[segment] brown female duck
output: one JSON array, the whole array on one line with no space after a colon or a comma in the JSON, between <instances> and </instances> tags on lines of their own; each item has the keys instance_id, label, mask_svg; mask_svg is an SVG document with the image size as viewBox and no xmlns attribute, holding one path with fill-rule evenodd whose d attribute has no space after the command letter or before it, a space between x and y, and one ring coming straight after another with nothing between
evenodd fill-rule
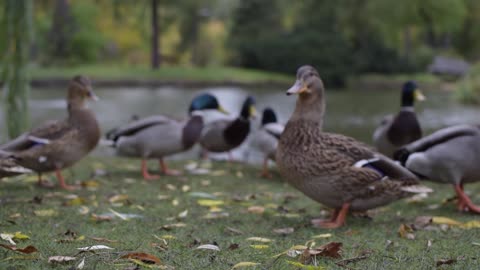
<instances>
[{"instance_id":1,"label":"brown female duck","mask_svg":"<svg viewBox=\"0 0 480 270\"><path fill-rule=\"evenodd\" d=\"M287 95L298 94L295 111L286 125L278 144L276 159L277 165L281 173L289 183L312 199L334 209L334 213L330 221L312 220L313 225L325 228L335 228L343 225L348 211L353 210L362 211L384 205L413 193L431 191L427 188L419 188L416 176L386 157L373 151L367 146L349 137L337 134L323 132L322 127L325 108L325 96L323 84L316 69L310 66L303 66L298 70L296 83L287 91Z\"/></svg>"},{"instance_id":2,"label":"brown female duck","mask_svg":"<svg viewBox=\"0 0 480 270\"><path fill-rule=\"evenodd\" d=\"M90 81L87 77L81 76L76 76L70 81L67 98L67 103L68 117L61 121L50 121L32 130L5 144L0 146L1 151L11 153L7 158L14 161L18 165L39 173L39 183L42 184L40 173L55 171L61 187L65 189L72 189L73 187L66 184L60 170L71 166L84 157L97 145L100 137L100 130L94 114L86 105L86 99L97 100L97 98L93 92Z\"/></svg>"}]
</instances>

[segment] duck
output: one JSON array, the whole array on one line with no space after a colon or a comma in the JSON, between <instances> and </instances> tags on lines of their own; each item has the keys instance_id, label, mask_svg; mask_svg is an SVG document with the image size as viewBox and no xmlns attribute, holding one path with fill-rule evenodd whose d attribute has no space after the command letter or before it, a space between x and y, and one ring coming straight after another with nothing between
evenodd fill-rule
<instances>
[{"instance_id":1,"label":"duck","mask_svg":"<svg viewBox=\"0 0 480 270\"><path fill-rule=\"evenodd\" d=\"M323 228L337 228L344 225L348 211L364 211L381 206L416 193L432 192L430 188L419 185L417 176L387 157L373 150L367 145L352 138L340 134L323 132L323 120L325 112L325 94L324 85L317 70L313 66L306 65L298 68L295 84L286 91L287 96L296 95L297 99L294 111L287 123L279 141L276 154L276 163L280 173L287 182L310 198L334 210L330 220L312 219L313 226Z\"/></svg>"},{"instance_id":2,"label":"duck","mask_svg":"<svg viewBox=\"0 0 480 270\"><path fill-rule=\"evenodd\" d=\"M427 136L404 146L395 152L395 159L399 161L409 170L416 174L422 179L452 185L458 198L457 203L457 207L459 211L468 211L476 214L480 214L480 207L474 204L464 191L464 184L473 182L480 181L480 168L478 164L480 163L480 126L476 125L457 125L441 129Z\"/></svg>"},{"instance_id":3,"label":"duck","mask_svg":"<svg viewBox=\"0 0 480 270\"><path fill-rule=\"evenodd\" d=\"M236 119L217 119L206 124L199 141L203 151L219 153L228 152L231 161L230 151L236 148L242 144L248 136L250 132L250 119L253 119L256 115L255 100L252 96L248 96L243 103L240 113Z\"/></svg>"},{"instance_id":4,"label":"duck","mask_svg":"<svg viewBox=\"0 0 480 270\"><path fill-rule=\"evenodd\" d=\"M263 154L263 164L262 171L260 176L264 178L272 178L272 176L268 169L268 161L270 160L275 161L275 155L278 141L284 129L284 125L278 123L277 117L275 112L272 108L268 107L263 110L260 128L253 134L252 143L257 150Z\"/></svg>"},{"instance_id":5,"label":"duck","mask_svg":"<svg viewBox=\"0 0 480 270\"><path fill-rule=\"evenodd\" d=\"M0 162L0 171L10 171L10 175L13 173L17 174L22 172L11 172L13 164L29 170L38 173L38 184L45 185L42 179L42 173L55 172L59 184L62 189L71 190L77 187L66 184L61 172L60 171L73 165L82 159L96 147L99 141L101 132L100 128L94 113L88 108L87 103L88 100L96 101L98 98L93 91L90 79L87 76L77 75L69 82L67 98L67 111L68 115L65 119L58 121L48 121L39 126L0 146L3 158ZM5 164L10 167L1 166Z\"/></svg>"},{"instance_id":6,"label":"duck","mask_svg":"<svg viewBox=\"0 0 480 270\"><path fill-rule=\"evenodd\" d=\"M391 115L385 116L374 132L373 139L374 144L379 152L391 158L392 158L394 152L404 145L419 139L422 137L422 130L414 110L414 101L424 101L425 97L414 81L408 81L403 84L401 95L401 107L399 112L395 115Z\"/></svg>"},{"instance_id":7,"label":"duck","mask_svg":"<svg viewBox=\"0 0 480 270\"><path fill-rule=\"evenodd\" d=\"M208 93L203 93L193 98L188 110L189 118L182 120L178 120L162 115L155 115L132 121L107 133L107 138L112 142L111 146L115 148L116 154L119 156L142 158L141 169L142 175L145 180L150 180L157 179L161 176L148 173L147 166L147 159L158 159L161 173L165 175L180 175L179 171L169 169L164 160L165 157L178 153L186 151L193 147L199 139L204 126L204 121L202 111L207 110L217 110L224 113L228 113L219 103L216 97Z\"/></svg>"}]
</instances>

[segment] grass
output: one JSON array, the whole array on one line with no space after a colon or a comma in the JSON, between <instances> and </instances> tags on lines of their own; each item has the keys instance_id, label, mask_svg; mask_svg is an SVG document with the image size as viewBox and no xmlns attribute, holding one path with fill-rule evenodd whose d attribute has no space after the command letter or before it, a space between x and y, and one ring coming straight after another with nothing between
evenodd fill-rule
<instances>
[{"instance_id":1,"label":"grass","mask_svg":"<svg viewBox=\"0 0 480 270\"><path fill-rule=\"evenodd\" d=\"M87 65L67 67L32 67L32 78L37 79L62 78L69 79L74 76L79 74L83 74L91 76L97 79L107 79L111 80L120 79L139 79L174 80L219 82L220 81L232 81L244 83L251 83L271 81L286 82L290 83L294 77L276 73L257 70L246 69L230 67L208 67L204 68L173 66L166 66L157 70L153 70L145 66L106 65Z\"/></svg>"},{"instance_id":2,"label":"grass","mask_svg":"<svg viewBox=\"0 0 480 270\"><path fill-rule=\"evenodd\" d=\"M479 246L471 243L480 241L480 229L438 228L415 231L415 240L400 238L397 232L401 224L411 224L417 216L445 216L461 221L477 219L473 215L458 213L452 203L442 203L452 197L453 191L449 185L429 184L437 191L426 199L415 203L400 201L371 212L373 219L363 217L349 217L347 226L336 230L327 230L310 227L309 220L325 212L320 205L310 200L282 181L277 174L272 180L258 179L259 168L243 164L214 163L210 175L197 176L165 177L152 182L143 181L139 176L139 161L113 158L89 158L64 173L68 181L92 180L99 185L72 192L36 187L34 176L24 176L2 180L0 195L0 233L22 232L31 238L17 242L19 247L34 246L40 251L27 256L0 247L0 269L73 269L85 257L85 269L136 269L133 262L119 257L129 252L144 252L160 258L162 265L177 269L230 269L239 262L255 262L261 264L248 269L323 269L313 266L301 268L292 265L288 261L298 262L299 258L292 258L285 256L273 257L295 245L315 244L319 246L331 241L343 243L342 260L368 254L365 258L344 267L334 264L341 259L318 257L318 265L326 269L434 269L439 260L452 258L456 261L439 269L480 269ZM137 214L143 217L124 220L117 217L109 221L97 221L92 216L111 212ZM217 206L219 212L212 212L210 207L199 205L198 201L208 194L225 204ZM48 257L57 255L77 257L75 262L54 265L48 263ZM93 245L107 245L115 250L80 253L77 248ZM221 251L195 249L202 244L217 244ZM247 242L248 237L261 237L271 239L270 243ZM272 231L279 228L294 228L294 232L285 236ZM472 194L480 194L480 184L471 184L466 187ZM53 216L39 216L38 210L49 210ZM330 233L332 237L313 239L314 235ZM91 237L105 238L116 242L96 241ZM107 173L100 176L92 176L94 171ZM183 163L177 162L172 167L181 168ZM265 245L269 247L255 248L250 245ZM471 198L478 203L480 196L476 195ZM252 212L252 206L261 206ZM148 269L143 265L137 269ZM432 246L426 247L429 240Z\"/></svg>"}]
</instances>

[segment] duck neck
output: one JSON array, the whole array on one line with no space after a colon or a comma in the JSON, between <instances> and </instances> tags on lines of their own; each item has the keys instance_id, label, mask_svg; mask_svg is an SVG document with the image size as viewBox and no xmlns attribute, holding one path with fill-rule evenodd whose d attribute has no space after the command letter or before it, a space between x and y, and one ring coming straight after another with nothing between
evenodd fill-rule
<instances>
[{"instance_id":1,"label":"duck neck","mask_svg":"<svg viewBox=\"0 0 480 270\"><path fill-rule=\"evenodd\" d=\"M301 94L297 100L295 110L290 120L291 121L304 121L313 122L317 124L321 129L323 125L323 119L325 111L325 101L323 97L323 91L321 95L313 98L311 97L304 97L303 98Z\"/></svg>"}]
</instances>

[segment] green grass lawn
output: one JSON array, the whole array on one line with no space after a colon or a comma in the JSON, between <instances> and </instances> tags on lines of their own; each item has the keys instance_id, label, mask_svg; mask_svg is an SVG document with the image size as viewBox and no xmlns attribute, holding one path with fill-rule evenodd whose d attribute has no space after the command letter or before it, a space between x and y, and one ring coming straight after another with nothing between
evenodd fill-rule
<instances>
[{"instance_id":1,"label":"green grass lawn","mask_svg":"<svg viewBox=\"0 0 480 270\"><path fill-rule=\"evenodd\" d=\"M162 67L157 70L153 70L148 67L138 66L112 65L81 65L83 66L61 67L32 67L32 79L63 78L69 79L75 75L82 74L90 76L97 79L139 79L174 80L197 81L217 82L222 81L232 81L244 83L249 83L275 81L280 82L291 83L294 77L281 74L257 70L228 67L209 67L203 68L191 67L169 66Z\"/></svg>"},{"instance_id":2,"label":"green grass lawn","mask_svg":"<svg viewBox=\"0 0 480 270\"><path fill-rule=\"evenodd\" d=\"M451 264L440 266L440 269L480 269L480 229L467 229L435 225L413 232L415 240L399 237L398 231L401 224L412 224L417 216L446 216L463 222L478 219L475 215L457 213L453 202L445 202L454 195L450 186L429 184L437 191L426 199L415 202L400 201L369 213L370 217L349 217L347 226L334 230L313 228L308 221L327 212L322 207L283 182L277 174L270 181L257 177L259 168L240 164L214 163L209 175L187 175L179 177L164 177L149 183L141 179L137 160L110 158L89 158L64 173L68 183L86 181L88 187L72 192L36 187L35 176L24 176L2 180L0 192L0 233L22 232L30 239L14 240L20 249L32 245L39 251L27 255L0 247L0 269L74 269L84 259L85 269L230 269L239 262L253 262L259 264L245 269L435 269L438 261L452 259ZM332 241L342 243L342 258L319 257L303 267L298 263L306 261L300 257L276 256L296 245L307 245L318 247ZM135 262L121 257L132 252L148 253L159 258L162 264L135 267ZM73 256L77 260L67 263L57 264L47 263L50 256ZM80 253L78 248L104 244L114 249ZM480 202L480 184L466 185L474 201ZM219 246L219 251L196 248L207 243ZM350 258L358 258L342 267L335 263ZM247 240L252 237L268 238L272 242L262 242ZM98 215L112 215L112 220L100 221ZM286 228L294 232L279 234L274 230ZM125 214L136 214L142 218L126 218ZM172 167L181 168L184 162L175 162ZM152 161L151 169L156 171L156 165ZM95 176L94 171L107 173ZM8 245L8 241L0 240L1 244Z\"/></svg>"}]
</instances>

